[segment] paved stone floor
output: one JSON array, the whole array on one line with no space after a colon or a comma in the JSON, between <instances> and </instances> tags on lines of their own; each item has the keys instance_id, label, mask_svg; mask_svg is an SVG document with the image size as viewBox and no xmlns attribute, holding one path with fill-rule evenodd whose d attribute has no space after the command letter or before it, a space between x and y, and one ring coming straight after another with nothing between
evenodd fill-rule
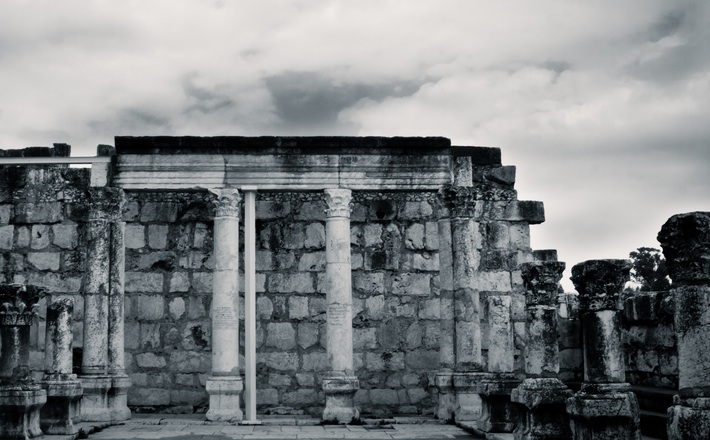
<instances>
[{"instance_id":1,"label":"paved stone floor","mask_svg":"<svg viewBox=\"0 0 710 440\"><path fill-rule=\"evenodd\" d=\"M208 423L204 421L204 416L134 415L132 419L120 425L111 426L89 434L88 440L155 439L193 440L204 439L252 439L256 440L297 439L364 439L379 440L402 439L470 439L475 437L459 427L439 423L433 419L411 418L402 418L386 420L383 424L349 425L318 425L318 419L286 417L264 417L262 425L250 426Z\"/></svg>"}]
</instances>

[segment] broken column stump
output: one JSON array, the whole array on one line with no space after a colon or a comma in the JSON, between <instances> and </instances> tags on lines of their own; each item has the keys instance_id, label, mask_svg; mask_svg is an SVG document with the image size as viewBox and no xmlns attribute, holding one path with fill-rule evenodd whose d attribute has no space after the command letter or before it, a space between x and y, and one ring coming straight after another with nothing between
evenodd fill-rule
<instances>
[{"instance_id":1,"label":"broken column stump","mask_svg":"<svg viewBox=\"0 0 710 440\"><path fill-rule=\"evenodd\" d=\"M663 226L658 235L658 240L662 246L670 276L673 282L671 291L674 299L674 324L677 337L678 355L679 389L673 400L674 405L668 409L667 435L670 440L689 439L710 439L710 251L710 212L694 212L672 216Z\"/></svg>"},{"instance_id":2,"label":"broken column stump","mask_svg":"<svg viewBox=\"0 0 710 440\"><path fill-rule=\"evenodd\" d=\"M620 307L619 296L629 277L631 266L629 260L590 260L575 265L572 269L572 280L579 294L579 307L583 330L584 360L584 381L580 391L567 400L566 408L571 419L574 438L589 440L615 440L640 439L639 420L639 405L636 397L625 380L625 368L619 312Z\"/></svg>"},{"instance_id":3,"label":"broken column stump","mask_svg":"<svg viewBox=\"0 0 710 440\"><path fill-rule=\"evenodd\" d=\"M2 346L0 357L0 438L10 440L24 440L43 436L40 426L40 410L47 400L46 392L32 379L29 366L30 328L37 322L39 302L44 290L35 286L15 285L0 285L0 335Z\"/></svg>"},{"instance_id":4,"label":"broken column stump","mask_svg":"<svg viewBox=\"0 0 710 440\"><path fill-rule=\"evenodd\" d=\"M61 298L48 305L47 314L45 352L45 373L40 383L47 392L47 402L41 410L41 418L40 425L45 434L60 435L73 435L78 432L78 428L75 424L80 420L81 408L82 386L76 374L72 374L73 355L72 350L72 317L74 301L70 298Z\"/></svg>"},{"instance_id":5,"label":"broken column stump","mask_svg":"<svg viewBox=\"0 0 710 440\"><path fill-rule=\"evenodd\" d=\"M526 379L512 392L511 400L517 404L521 419L514 432L515 440L567 440L572 438L569 420L565 412L566 400L574 394L558 379L559 363L557 312L556 307L559 283L565 268L565 263L554 261L538 261L522 264L522 276L526 289L526 326L525 367Z\"/></svg>"}]
</instances>

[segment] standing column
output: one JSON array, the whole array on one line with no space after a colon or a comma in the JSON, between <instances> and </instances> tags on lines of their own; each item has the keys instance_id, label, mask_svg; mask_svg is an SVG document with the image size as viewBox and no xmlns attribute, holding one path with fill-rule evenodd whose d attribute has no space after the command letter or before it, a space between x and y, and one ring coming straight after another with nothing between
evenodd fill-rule
<instances>
[{"instance_id":1,"label":"standing column","mask_svg":"<svg viewBox=\"0 0 710 440\"><path fill-rule=\"evenodd\" d=\"M244 390L245 412L245 418L241 423L246 424L260 424L256 417L256 283L255 279L256 275L255 263L256 255L255 207L256 201L256 186L242 187L244 197L244 234L245 242L244 246L245 300L245 386Z\"/></svg>"},{"instance_id":2,"label":"standing column","mask_svg":"<svg viewBox=\"0 0 710 440\"><path fill-rule=\"evenodd\" d=\"M454 345L455 341L454 304L453 292L454 288L451 224L450 213L444 201L441 191L437 196L438 214L438 226L440 271L440 289L439 293L440 307L440 335L439 360L440 368L435 377L435 383L438 390L438 401L436 409L436 416L441 420L452 420L457 406L453 385L453 371L455 363Z\"/></svg>"},{"instance_id":3,"label":"standing column","mask_svg":"<svg viewBox=\"0 0 710 440\"><path fill-rule=\"evenodd\" d=\"M73 336L72 331L72 317L74 302L72 298L61 298L48 305L47 310L45 348L45 372L41 384L47 391L47 403L42 407L40 424L44 433L58 435L75 435L78 431L77 423L81 414L81 405L82 389L81 384L76 375L72 373L73 360L72 347Z\"/></svg>"},{"instance_id":4,"label":"standing column","mask_svg":"<svg viewBox=\"0 0 710 440\"><path fill-rule=\"evenodd\" d=\"M235 421L242 420L243 414L240 408L240 394L243 389L243 382L239 372L239 288L238 278L239 256L239 204L241 197L237 189L231 188L209 190L217 195L214 225L214 247L213 294L211 306L212 332L212 372L206 383L206 390L210 397L209 408L205 418L212 421Z\"/></svg>"},{"instance_id":5,"label":"standing column","mask_svg":"<svg viewBox=\"0 0 710 440\"><path fill-rule=\"evenodd\" d=\"M679 389L673 400L673 405L668 410L668 421L667 428L668 438L672 440L689 439L710 439L710 222L710 212L694 212L672 216L663 226L658 235L658 240L663 248L667 266L673 282L671 291L675 302L674 323L677 338L678 354Z\"/></svg>"},{"instance_id":6,"label":"standing column","mask_svg":"<svg viewBox=\"0 0 710 440\"><path fill-rule=\"evenodd\" d=\"M325 189L325 197L328 208L326 212L326 266L327 342L326 346L329 366L329 370L325 373L322 384L326 399L326 404L322 417L324 421L346 423L359 418L359 411L354 405L354 394L359 388L359 382L353 371L351 257L350 248L350 211L351 191L347 189Z\"/></svg>"},{"instance_id":7,"label":"standing column","mask_svg":"<svg viewBox=\"0 0 710 440\"><path fill-rule=\"evenodd\" d=\"M518 440L564 440L573 439L565 409L566 400L573 394L558 378L559 360L557 314L556 307L559 283L565 268L565 263L554 261L538 261L522 264L522 276L526 290L526 344L524 353L526 378L521 385L512 391L511 400L519 404L518 408L521 415L521 421L516 428L514 437Z\"/></svg>"},{"instance_id":8,"label":"standing column","mask_svg":"<svg viewBox=\"0 0 710 440\"><path fill-rule=\"evenodd\" d=\"M439 197L451 215L451 228L454 316L454 329L455 333L454 346L455 353L454 362L453 385L456 393L457 407L455 414L456 421L477 421L481 414L481 402L478 392L478 384L484 377L481 347L480 310L480 297L475 278L480 265L483 237L480 230L480 224L474 220L476 205L475 193L470 187L447 186L440 190Z\"/></svg>"},{"instance_id":9,"label":"standing column","mask_svg":"<svg viewBox=\"0 0 710 440\"><path fill-rule=\"evenodd\" d=\"M637 399L625 381L625 368L623 348L621 340L621 325L618 311L620 307L619 296L628 279L631 266L629 260L590 260L575 265L572 269L572 280L579 294L579 308L581 316L583 333L584 367L584 381L580 391L567 400L566 409L572 420L574 438L589 440L616 439L620 440L640 438L639 423L639 408Z\"/></svg>"},{"instance_id":10,"label":"standing column","mask_svg":"<svg viewBox=\"0 0 710 440\"><path fill-rule=\"evenodd\" d=\"M80 378L83 388L82 421L112 421L113 415L110 400L110 393L113 383L109 370L109 305L110 297L111 223L120 215L123 202L123 190L116 188L103 187L88 189L88 217L85 229L86 265L82 281L82 292L84 297L83 346L81 374Z\"/></svg>"}]
</instances>

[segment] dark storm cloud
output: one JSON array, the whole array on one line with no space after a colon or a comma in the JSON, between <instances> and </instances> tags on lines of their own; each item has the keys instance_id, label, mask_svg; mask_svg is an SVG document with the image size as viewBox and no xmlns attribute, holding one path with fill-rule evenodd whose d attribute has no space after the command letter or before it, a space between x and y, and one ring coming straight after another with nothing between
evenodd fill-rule
<instances>
[{"instance_id":1,"label":"dark storm cloud","mask_svg":"<svg viewBox=\"0 0 710 440\"><path fill-rule=\"evenodd\" d=\"M652 42L656 42L667 36L675 34L681 27L685 19L685 11L673 11L671 12L665 13L650 27L648 39Z\"/></svg>"},{"instance_id":2,"label":"dark storm cloud","mask_svg":"<svg viewBox=\"0 0 710 440\"><path fill-rule=\"evenodd\" d=\"M324 130L336 133L346 134L344 132L354 133L357 128L353 125L347 125L337 119L340 111L354 105L362 99L380 101L388 97L409 96L419 88L420 84L399 80L372 84L362 83L340 83L319 73L313 72L287 72L264 78L267 89L271 94L274 102L276 115L279 117L282 128L297 134L314 130Z\"/></svg>"}]
</instances>

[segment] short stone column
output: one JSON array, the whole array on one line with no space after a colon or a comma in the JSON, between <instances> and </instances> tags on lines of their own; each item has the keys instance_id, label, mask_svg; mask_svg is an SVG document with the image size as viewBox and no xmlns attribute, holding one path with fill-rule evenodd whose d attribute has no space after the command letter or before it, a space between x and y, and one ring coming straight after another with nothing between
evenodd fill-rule
<instances>
[{"instance_id":1,"label":"short stone column","mask_svg":"<svg viewBox=\"0 0 710 440\"><path fill-rule=\"evenodd\" d=\"M475 196L470 187L446 186L439 191L441 202L449 212L451 219L451 238L453 281L454 321L455 341L454 339L455 364L452 379L457 401L455 416L456 422L476 422L481 414L481 401L478 392L478 384L485 376L481 350L480 305L480 294L476 287L475 278L479 269L483 239L479 223L474 220L476 205Z\"/></svg>"},{"instance_id":2,"label":"short stone column","mask_svg":"<svg viewBox=\"0 0 710 440\"><path fill-rule=\"evenodd\" d=\"M559 283L565 268L565 263L554 261L538 261L523 264L521 268L526 291L526 344L524 353L526 378L521 385L512 391L511 400L517 404L521 420L514 432L516 440L568 440L572 438L569 420L565 411L566 400L574 394L558 379L559 365L557 311L556 307Z\"/></svg>"},{"instance_id":3,"label":"short stone column","mask_svg":"<svg viewBox=\"0 0 710 440\"><path fill-rule=\"evenodd\" d=\"M678 354L679 389L672 406L668 409L667 435L670 440L691 439L710 439L710 212L694 212L672 216L663 226L658 235L665 256L669 274L673 282L671 291L674 303L674 325L677 338Z\"/></svg>"},{"instance_id":4,"label":"short stone column","mask_svg":"<svg viewBox=\"0 0 710 440\"><path fill-rule=\"evenodd\" d=\"M439 292L440 309L439 362L440 368L435 377L435 382L438 392L438 400L435 413L438 419L447 421L453 420L457 405L456 396L453 386L453 376L455 361L455 353L454 349L455 339L454 306L454 285L451 224L450 213L442 198L443 194L439 193L437 198L438 212L439 218L437 222L438 226L440 273Z\"/></svg>"},{"instance_id":5,"label":"short stone column","mask_svg":"<svg viewBox=\"0 0 710 440\"><path fill-rule=\"evenodd\" d=\"M243 381L239 369L239 282L238 278L239 260L239 208L241 197L237 189L233 188L209 190L217 195L214 223L214 247L213 294L211 306L212 332L212 371L206 383L206 390L209 395L209 409L205 417L212 421L239 421L243 419L243 413L240 407L240 395L243 389Z\"/></svg>"},{"instance_id":6,"label":"short stone column","mask_svg":"<svg viewBox=\"0 0 710 440\"><path fill-rule=\"evenodd\" d=\"M82 421L108 422L125 419L122 413L114 414L112 401L113 378L110 373L109 358L109 327L110 313L109 308L111 291L112 225L120 218L125 196L120 188L98 187L88 190L88 214L85 229L86 265L82 281L82 293L84 298L83 347L80 378L83 390L82 407Z\"/></svg>"},{"instance_id":7,"label":"short stone column","mask_svg":"<svg viewBox=\"0 0 710 440\"><path fill-rule=\"evenodd\" d=\"M590 260L575 265L572 269L572 280L579 294L579 307L583 331L584 369L584 382L579 392L567 400L566 409L571 418L574 438L589 440L614 439L623 440L640 438L638 401L625 379L625 366L619 313L620 305L619 296L629 277L631 266L629 260Z\"/></svg>"},{"instance_id":8,"label":"short stone column","mask_svg":"<svg viewBox=\"0 0 710 440\"><path fill-rule=\"evenodd\" d=\"M81 383L72 372L73 361L72 346L73 337L72 330L72 317L74 302L72 298L59 298L50 304L47 309L45 348L45 372L41 382L42 387L47 391L47 402L41 410L41 428L45 434L60 435L73 435L78 432L78 428L75 424L80 420L82 390Z\"/></svg>"},{"instance_id":9,"label":"short stone column","mask_svg":"<svg viewBox=\"0 0 710 440\"><path fill-rule=\"evenodd\" d=\"M0 339L2 346L0 353L0 439L28 439L43 436L40 426L40 410L47 400L47 392L32 380L29 364L30 329L37 321L39 302L44 290L34 286L14 285L0 285Z\"/></svg>"},{"instance_id":10,"label":"short stone column","mask_svg":"<svg viewBox=\"0 0 710 440\"><path fill-rule=\"evenodd\" d=\"M325 189L325 199L327 204L326 217L326 293L327 315L326 329L327 339L326 348L328 360L328 370L324 374L322 385L326 400L322 420L327 422L348 423L359 418L359 411L354 404L354 394L359 388L359 380L354 376L353 363L352 318L352 294L350 236L350 211L351 191L347 189Z\"/></svg>"}]
</instances>

